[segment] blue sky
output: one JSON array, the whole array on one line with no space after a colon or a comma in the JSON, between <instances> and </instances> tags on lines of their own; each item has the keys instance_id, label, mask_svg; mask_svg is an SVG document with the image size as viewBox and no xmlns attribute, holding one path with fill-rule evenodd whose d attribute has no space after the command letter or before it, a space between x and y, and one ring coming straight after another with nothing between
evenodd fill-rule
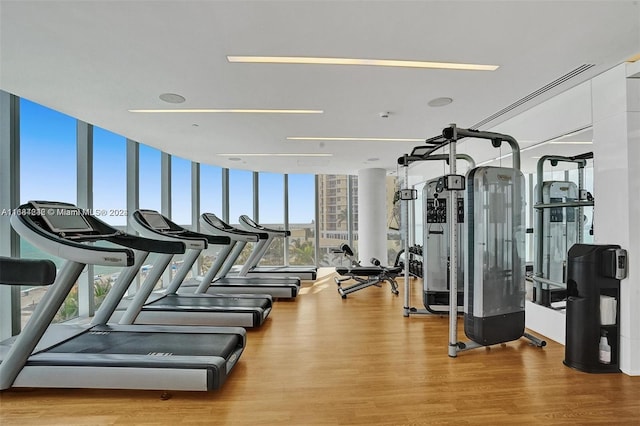
<instances>
[{"instance_id":1,"label":"blue sky","mask_svg":"<svg viewBox=\"0 0 640 426\"><path fill-rule=\"evenodd\" d=\"M21 202L36 200L62 201L76 204L76 119L21 98L20 110L21 164ZM117 212L126 209L126 138L94 126L94 208ZM140 143L140 208L160 210L160 151ZM172 219L181 224L190 224L191 189L191 161L178 157L172 157ZM311 223L314 217L314 175L289 175L289 223ZM260 205L259 222L273 224L284 223L283 174L260 173ZM253 179L251 171L231 169L229 174L230 196L230 223L237 223L241 214L253 215ZM201 165L201 211L222 215L221 168L216 166ZM125 225L126 217L115 214L100 217L112 225Z\"/></svg>"}]
</instances>

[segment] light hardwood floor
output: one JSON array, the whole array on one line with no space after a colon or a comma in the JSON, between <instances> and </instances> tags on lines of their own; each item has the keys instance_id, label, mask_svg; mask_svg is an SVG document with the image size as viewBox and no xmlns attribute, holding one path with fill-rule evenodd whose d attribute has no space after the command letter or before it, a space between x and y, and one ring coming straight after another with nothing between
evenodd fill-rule
<instances>
[{"instance_id":1,"label":"light hardwood floor","mask_svg":"<svg viewBox=\"0 0 640 426\"><path fill-rule=\"evenodd\" d=\"M386 283L382 288L372 287L352 294L344 301L338 294L331 274L307 284L296 301L277 301L270 317L261 329L249 331L247 347L240 361L221 390L213 392L172 392L167 401L156 391L62 389L14 389L0 393L0 424L7 425L198 424L237 425L384 424L388 425L451 424L640 424L640 378L617 374L594 375L576 371L563 366L564 348L550 340L544 349L532 347L525 340L462 353L456 359L447 357L448 318L436 316L404 318L402 314L403 287L398 297L392 295ZM420 306L419 283L414 283L415 306Z\"/></svg>"}]
</instances>

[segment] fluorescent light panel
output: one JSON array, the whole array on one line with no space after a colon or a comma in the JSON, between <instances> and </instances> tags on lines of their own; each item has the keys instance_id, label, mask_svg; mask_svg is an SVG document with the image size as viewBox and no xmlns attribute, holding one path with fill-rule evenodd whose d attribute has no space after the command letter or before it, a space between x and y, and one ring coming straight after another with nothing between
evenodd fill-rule
<instances>
[{"instance_id":1,"label":"fluorescent light panel","mask_svg":"<svg viewBox=\"0 0 640 426\"><path fill-rule=\"evenodd\" d=\"M137 113L243 113L258 114L262 113L267 114L321 114L325 111L320 110L290 109L132 109L128 112Z\"/></svg>"},{"instance_id":2,"label":"fluorescent light panel","mask_svg":"<svg viewBox=\"0 0 640 426\"><path fill-rule=\"evenodd\" d=\"M234 63L258 63L281 64L304 64L327 65L350 65L369 66L392 67L418 68L460 70L487 71L495 71L499 66L495 65L472 64L462 63L431 62L410 60L367 59L357 58L310 57L292 57L270 56L227 56L228 61Z\"/></svg>"},{"instance_id":3,"label":"fluorescent light panel","mask_svg":"<svg viewBox=\"0 0 640 426\"><path fill-rule=\"evenodd\" d=\"M388 142L386 141L401 142L423 142L426 140L423 138L388 138L366 137L287 137L287 140L317 141L381 141Z\"/></svg>"},{"instance_id":4,"label":"fluorescent light panel","mask_svg":"<svg viewBox=\"0 0 640 426\"><path fill-rule=\"evenodd\" d=\"M592 141L550 141L549 144L563 144L572 145L570 144L577 145L581 145L592 144Z\"/></svg>"},{"instance_id":5,"label":"fluorescent light panel","mask_svg":"<svg viewBox=\"0 0 640 426\"><path fill-rule=\"evenodd\" d=\"M513 155L512 153L508 153L501 156L490 159L480 163L476 164L476 166L479 166L491 163L491 162L498 161L511 156Z\"/></svg>"},{"instance_id":6,"label":"fluorescent light panel","mask_svg":"<svg viewBox=\"0 0 640 426\"><path fill-rule=\"evenodd\" d=\"M324 153L243 153L245 154L237 153L224 153L222 154L217 154L218 156L231 157L330 157L334 154Z\"/></svg>"}]
</instances>

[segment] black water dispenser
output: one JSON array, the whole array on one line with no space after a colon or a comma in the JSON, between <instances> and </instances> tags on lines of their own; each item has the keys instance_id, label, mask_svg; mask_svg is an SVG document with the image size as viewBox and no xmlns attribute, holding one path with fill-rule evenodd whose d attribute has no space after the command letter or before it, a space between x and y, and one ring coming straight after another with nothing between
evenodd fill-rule
<instances>
[{"instance_id":1,"label":"black water dispenser","mask_svg":"<svg viewBox=\"0 0 640 426\"><path fill-rule=\"evenodd\" d=\"M619 372L619 344L620 280L626 278L627 268L627 260L626 251L615 245L574 244L568 252L567 273L566 338L564 364L581 371L595 373Z\"/></svg>"}]
</instances>

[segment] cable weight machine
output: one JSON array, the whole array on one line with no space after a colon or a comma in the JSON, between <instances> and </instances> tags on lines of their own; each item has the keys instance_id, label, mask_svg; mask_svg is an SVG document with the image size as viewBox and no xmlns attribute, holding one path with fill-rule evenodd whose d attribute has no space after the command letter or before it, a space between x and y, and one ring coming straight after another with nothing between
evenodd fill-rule
<instances>
[{"instance_id":1,"label":"cable weight machine","mask_svg":"<svg viewBox=\"0 0 640 426\"><path fill-rule=\"evenodd\" d=\"M524 244L524 179L520 170L520 151L517 141L511 136L498 133L459 128L453 124L443 130L442 135L426 140L431 152L445 147L449 148L449 174L442 177L442 189L447 192L447 202L451 207L456 205L459 191L466 190L465 209L467 213L467 249L465 253L465 270L464 309L465 333L471 341L459 342L457 335L457 286L449 285L449 340L448 353L450 357L456 357L458 352L510 341L525 337L538 347L546 346L546 342L524 332L525 281ZM456 143L465 137L490 140L496 149L506 141L512 149L513 168L491 167L477 167L470 170L466 178L456 174ZM451 284L458 281L458 226L457 209L450 208L447 212L450 238L449 253L449 277ZM408 168L412 155L401 158L397 162L405 166L404 193L413 197L400 197L405 200L416 199L415 195L408 187ZM404 317L411 314L408 270L405 270L405 296ZM408 244L410 230L405 226L405 249ZM405 220L408 225L408 205L405 211Z\"/></svg>"},{"instance_id":2,"label":"cable weight machine","mask_svg":"<svg viewBox=\"0 0 640 426\"><path fill-rule=\"evenodd\" d=\"M549 307L554 302L566 298L566 270L567 252L574 243L583 243L583 208L595 205L593 199L584 189L584 169L586 165L586 160L593 158L593 153L587 153L582 155L570 157L551 155L546 155L540 158L537 163L537 181L535 189L536 197L534 206L535 212L534 241L535 241L534 270L531 278L534 283L533 302ZM547 161L554 167L560 162L575 163L578 168L578 184L566 181L544 181L544 165Z\"/></svg>"},{"instance_id":3,"label":"cable weight machine","mask_svg":"<svg viewBox=\"0 0 640 426\"><path fill-rule=\"evenodd\" d=\"M443 224L439 232L430 232L430 223L424 228L423 283L423 300L425 309L419 309L411 306L411 288L409 281L405 279L405 297L404 316L415 315L440 314L447 314L448 310L440 310L436 306L449 306L449 287L451 282L448 270L449 259L448 255L450 238L448 229L444 229L448 222L442 212L448 210L446 199L442 200L439 208L433 206L444 184L443 176L429 181L423 190L425 207L424 212L427 223L431 219L436 224ZM450 157L446 154L434 154L433 152L439 149L443 139L439 136L426 141L429 145L416 147L410 155L406 155L398 159L398 164L405 167L405 182L408 182L408 166L414 162L429 161L444 161L449 165ZM470 168L475 167L475 162L468 154L456 153L456 159L468 162ZM461 283L462 275L458 279L458 287L457 300L461 302L463 295L463 289ZM457 204L458 210L463 204L462 197L458 198ZM428 209L439 211L432 214L428 213ZM405 241L405 246L408 245L408 232ZM463 268L459 267L460 273Z\"/></svg>"}]
</instances>

